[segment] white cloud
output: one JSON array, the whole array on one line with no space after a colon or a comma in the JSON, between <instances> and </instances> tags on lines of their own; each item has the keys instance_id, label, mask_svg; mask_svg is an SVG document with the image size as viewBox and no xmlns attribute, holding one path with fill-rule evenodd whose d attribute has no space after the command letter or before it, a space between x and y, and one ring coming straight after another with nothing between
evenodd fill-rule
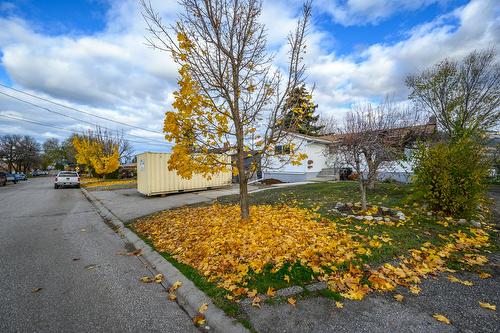
<instances>
[{"instance_id":1,"label":"white cloud","mask_svg":"<svg viewBox=\"0 0 500 333\"><path fill-rule=\"evenodd\" d=\"M435 3L445 4L448 0L346 0L317 0L317 8L331 15L334 22L347 26L356 25L376 24L385 19L393 15L397 12L410 11L414 11L428 6Z\"/></svg>"},{"instance_id":2,"label":"white cloud","mask_svg":"<svg viewBox=\"0 0 500 333\"><path fill-rule=\"evenodd\" d=\"M168 54L152 50L144 44L145 27L137 0L114 1L107 17L107 24L104 31L88 36L49 36L33 31L28 22L15 18L0 18L0 48L3 54L2 64L15 84L14 85L100 115L155 130L161 130L164 112L170 107L176 85L177 69ZM317 25L312 25L306 59L309 71L309 83L316 86L314 96L321 113L342 115L350 103L360 99L375 99L390 94L403 101L408 95L403 81L406 74L421 70L448 56L460 56L474 49L500 45L500 17L495 0L476 0L450 13L406 32L405 39L395 44L375 44L350 55L338 56L335 52L327 53L322 46L335 40L328 31L320 30ZM296 17L300 11L300 0L265 1L261 21L267 25L270 49L279 50L275 61L281 65L287 58L284 46L286 34L294 27ZM412 2L386 1L383 6L377 1L348 1L342 6L351 11L344 18L355 20L368 15L367 22L375 22L398 10L411 10L428 5L431 1ZM19 104L0 96L1 111L15 111L28 118L67 126L74 125L73 121ZM175 0L153 2L153 6L159 10L169 23L175 19L179 7ZM147 137L162 138L148 132L135 130L128 133ZM60 109L75 116L92 121L97 119ZM103 125L113 128L118 126L100 121ZM9 121L9 130L18 131Z\"/></svg>"},{"instance_id":3,"label":"white cloud","mask_svg":"<svg viewBox=\"0 0 500 333\"><path fill-rule=\"evenodd\" d=\"M460 57L475 49L486 48L500 44L500 19L498 15L499 7L494 1L483 0L472 1L465 6L414 29L408 33L407 39L391 45L381 44L374 44L357 54L341 57L336 56L335 53L325 54L309 64L312 81L316 82L316 97L321 109L332 109L343 104L348 104L360 99L374 100L382 98L386 95L391 95L400 100L406 99L408 92L403 81L408 74L417 72L433 65L446 57Z\"/></svg>"}]
</instances>

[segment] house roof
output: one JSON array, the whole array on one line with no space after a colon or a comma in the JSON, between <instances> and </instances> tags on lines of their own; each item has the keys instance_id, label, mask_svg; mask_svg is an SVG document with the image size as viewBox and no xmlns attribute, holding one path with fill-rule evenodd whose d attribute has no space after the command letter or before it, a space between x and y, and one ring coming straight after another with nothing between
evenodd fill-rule
<instances>
[{"instance_id":1,"label":"house roof","mask_svg":"<svg viewBox=\"0 0 500 333\"><path fill-rule=\"evenodd\" d=\"M323 138L325 137L307 135L293 132L288 132L289 135L293 136L309 141L315 142L316 143L329 144L332 142L327 138Z\"/></svg>"},{"instance_id":2,"label":"house roof","mask_svg":"<svg viewBox=\"0 0 500 333\"><path fill-rule=\"evenodd\" d=\"M388 140L392 140L397 141L401 138L408 137L418 138L416 137L426 137L430 136L435 133L436 129L436 123L428 123L427 124L411 126L382 130L374 131L374 134L385 135ZM348 136L354 134L350 133L345 133L341 134L330 134L321 136L321 138L328 140L330 142L339 142Z\"/></svg>"}]
</instances>

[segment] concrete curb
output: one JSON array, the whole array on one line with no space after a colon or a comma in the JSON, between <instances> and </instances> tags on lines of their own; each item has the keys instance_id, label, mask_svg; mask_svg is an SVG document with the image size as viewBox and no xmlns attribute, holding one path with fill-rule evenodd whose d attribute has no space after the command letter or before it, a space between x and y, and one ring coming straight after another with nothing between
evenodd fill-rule
<instances>
[{"instance_id":1,"label":"concrete curb","mask_svg":"<svg viewBox=\"0 0 500 333\"><path fill-rule=\"evenodd\" d=\"M115 227L118 234L132 244L138 249L142 249L142 257L146 260L160 273L164 275L164 280L168 285L172 285L177 281L182 282L182 286L176 290L177 301L180 306L193 318L197 315L199 306L204 303L208 303L208 310L204 313L207 324L211 331L223 333L247 333L251 332L235 319L228 316L212 302L210 298L195 286L193 282L187 278L176 268L148 245L134 233L124 226L123 222L119 219L87 190L82 188L83 194L96 208L101 216L108 221Z\"/></svg>"}]
</instances>

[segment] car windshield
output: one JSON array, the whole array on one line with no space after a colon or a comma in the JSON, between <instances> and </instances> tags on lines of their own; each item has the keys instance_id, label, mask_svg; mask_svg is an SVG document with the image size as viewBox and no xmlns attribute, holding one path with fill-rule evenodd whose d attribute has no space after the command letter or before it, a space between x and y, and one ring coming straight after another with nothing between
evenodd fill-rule
<instances>
[{"instance_id":1,"label":"car windshield","mask_svg":"<svg viewBox=\"0 0 500 333\"><path fill-rule=\"evenodd\" d=\"M77 173L75 172L61 172L60 171L59 176L74 177L77 177Z\"/></svg>"}]
</instances>

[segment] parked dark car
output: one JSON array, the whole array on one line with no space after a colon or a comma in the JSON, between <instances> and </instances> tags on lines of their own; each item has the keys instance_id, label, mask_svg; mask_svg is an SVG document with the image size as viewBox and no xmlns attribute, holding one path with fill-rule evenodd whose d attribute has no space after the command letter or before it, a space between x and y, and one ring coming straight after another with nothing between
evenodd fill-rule
<instances>
[{"instance_id":1,"label":"parked dark car","mask_svg":"<svg viewBox=\"0 0 500 333\"><path fill-rule=\"evenodd\" d=\"M7 180L6 173L4 172L0 172L0 186L5 186L7 182Z\"/></svg>"},{"instance_id":2,"label":"parked dark car","mask_svg":"<svg viewBox=\"0 0 500 333\"><path fill-rule=\"evenodd\" d=\"M14 176L17 182L18 181L23 181L27 180L27 176L23 173L15 173Z\"/></svg>"},{"instance_id":3,"label":"parked dark car","mask_svg":"<svg viewBox=\"0 0 500 333\"><path fill-rule=\"evenodd\" d=\"M15 184L17 183L17 181L14 175L10 173L5 173L7 180L7 182L11 182Z\"/></svg>"}]
</instances>

